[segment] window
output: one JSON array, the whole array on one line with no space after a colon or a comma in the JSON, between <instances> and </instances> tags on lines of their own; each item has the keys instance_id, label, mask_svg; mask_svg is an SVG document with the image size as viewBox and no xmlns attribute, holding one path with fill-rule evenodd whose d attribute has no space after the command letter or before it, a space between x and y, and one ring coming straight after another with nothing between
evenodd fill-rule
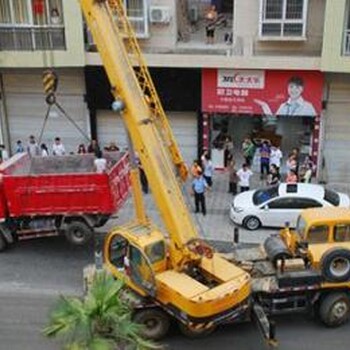
<instances>
[{"instance_id":1,"label":"window","mask_svg":"<svg viewBox=\"0 0 350 350\"><path fill-rule=\"evenodd\" d=\"M155 263L161 261L165 259L165 246L164 241L160 241L146 246L145 251L146 254L151 263Z\"/></svg>"},{"instance_id":2,"label":"window","mask_svg":"<svg viewBox=\"0 0 350 350\"><path fill-rule=\"evenodd\" d=\"M123 0L126 8L128 18L132 25L136 33L137 37L144 37L148 36L148 16L146 0Z\"/></svg>"},{"instance_id":3,"label":"window","mask_svg":"<svg viewBox=\"0 0 350 350\"><path fill-rule=\"evenodd\" d=\"M259 205L269 200L278 196L278 186L274 186L266 189L256 190L253 196L253 201L254 205Z\"/></svg>"},{"instance_id":4,"label":"window","mask_svg":"<svg viewBox=\"0 0 350 350\"><path fill-rule=\"evenodd\" d=\"M326 189L325 188L324 200L328 202L334 206L339 206L340 202L340 198L338 193L332 190Z\"/></svg>"},{"instance_id":5,"label":"window","mask_svg":"<svg viewBox=\"0 0 350 350\"><path fill-rule=\"evenodd\" d=\"M308 242L311 243L327 243L328 241L329 227L326 225L322 225L320 226L311 226L308 232Z\"/></svg>"},{"instance_id":6,"label":"window","mask_svg":"<svg viewBox=\"0 0 350 350\"><path fill-rule=\"evenodd\" d=\"M260 0L260 37L305 37L307 8L308 0Z\"/></svg>"},{"instance_id":7,"label":"window","mask_svg":"<svg viewBox=\"0 0 350 350\"><path fill-rule=\"evenodd\" d=\"M316 200L309 198L295 198L294 204L294 208L300 209L313 208L322 207L322 204Z\"/></svg>"},{"instance_id":8,"label":"window","mask_svg":"<svg viewBox=\"0 0 350 350\"><path fill-rule=\"evenodd\" d=\"M268 206L271 209L296 209L295 206L295 202L294 198L279 198L269 203Z\"/></svg>"},{"instance_id":9,"label":"window","mask_svg":"<svg viewBox=\"0 0 350 350\"><path fill-rule=\"evenodd\" d=\"M65 50L65 38L63 17L62 0L0 0L0 50L44 50L48 49Z\"/></svg>"},{"instance_id":10,"label":"window","mask_svg":"<svg viewBox=\"0 0 350 350\"><path fill-rule=\"evenodd\" d=\"M350 240L350 225L348 224L339 224L334 227L334 241L337 242L349 242Z\"/></svg>"},{"instance_id":11,"label":"window","mask_svg":"<svg viewBox=\"0 0 350 350\"><path fill-rule=\"evenodd\" d=\"M343 44L343 55L349 56L350 54L350 1L348 0L346 5L345 18L345 22L344 27L345 27L344 31Z\"/></svg>"}]
</instances>

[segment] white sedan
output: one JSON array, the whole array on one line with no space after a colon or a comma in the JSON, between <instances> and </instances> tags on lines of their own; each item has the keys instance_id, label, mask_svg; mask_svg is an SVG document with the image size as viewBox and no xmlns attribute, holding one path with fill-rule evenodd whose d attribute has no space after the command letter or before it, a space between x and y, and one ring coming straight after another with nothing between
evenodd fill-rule
<instances>
[{"instance_id":1,"label":"white sedan","mask_svg":"<svg viewBox=\"0 0 350 350\"><path fill-rule=\"evenodd\" d=\"M300 211L306 208L325 207L329 206L350 207L350 200L347 194L337 192L327 189L320 185L303 183L291 184L282 183L281 185L255 190L247 191L239 194L233 199L230 211L230 217L233 222L237 224L242 225L249 230L255 230L262 226L269 227L283 227L287 222L290 227L295 227Z\"/></svg>"}]
</instances>

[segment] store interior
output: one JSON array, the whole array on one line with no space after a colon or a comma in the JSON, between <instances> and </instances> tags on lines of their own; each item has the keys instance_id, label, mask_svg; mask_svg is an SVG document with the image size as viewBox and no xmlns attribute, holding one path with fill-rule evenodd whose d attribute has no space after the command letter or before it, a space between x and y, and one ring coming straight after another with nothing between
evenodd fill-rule
<instances>
[{"instance_id":1,"label":"store interior","mask_svg":"<svg viewBox=\"0 0 350 350\"><path fill-rule=\"evenodd\" d=\"M314 119L309 117L277 117L268 118L260 116L229 115L223 114L212 114L210 118L210 145L212 158L215 168L219 169L224 168L224 148L225 140L227 136L231 137L233 142L235 159L239 167L243 162L243 158L241 148L244 138L249 137L253 138L258 143L267 140L272 144L279 145L283 154L283 164L285 164L287 158L292 149L297 147L300 151L301 160L311 152L311 136L314 123ZM283 165L281 171L285 171ZM257 166L256 161L253 166Z\"/></svg>"}]
</instances>

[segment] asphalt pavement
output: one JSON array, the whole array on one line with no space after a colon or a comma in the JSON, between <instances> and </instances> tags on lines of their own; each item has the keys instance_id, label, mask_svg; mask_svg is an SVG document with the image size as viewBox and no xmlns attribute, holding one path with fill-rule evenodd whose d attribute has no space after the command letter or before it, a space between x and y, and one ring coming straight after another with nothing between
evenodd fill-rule
<instances>
[{"instance_id":1,"label":"asphalt pavement","mask_svg":"<svg viewBox=\"0 0 350 350\"><path fill-rule=\"evenodd\" d=\"M83 267L94 261L94 243L84 247L73 247L62 237L50 237L48 238L20 242L13 248L0 254L0 350L55 350L61 348L57 342L49 341L42 336L41 331L47 320L49 311L60 294L81 295L83 282L82 273ZM285 350L326 350L334 348L338 350L348 349L350 341L350 324L338 329L327 329L307 317L295 315L277 318L277 334L281 344L279 348ZM230 251L232 247L234 225L229 221L229 207L233 197L228 192L228 173L221 172L215 174L213 190L207 194L208 216L193 213L200 235L209 240L221 251ZM204 350L218 348L223 349L256 350L265 348L257 330L252 324L240 324L220 328L216 333L206 339L190 340L182 336L174 327L172 332L164 342L168 349L200 349ZM129 221L133 215L133 204L130 197L120 212L101 229L98 237L102 240L105 233L111 228ZM269 235L278 230L266 229L252 232L240 229L241 243L260 243ZM144 196L147 213L158 226L163 227L157 211L154 205L151 193ZM188 186L184 191L190 212L194 211L193 199L189 194ZM253 182L254 187L261 185L255 175Z\"/></svg>"}]
</instances>

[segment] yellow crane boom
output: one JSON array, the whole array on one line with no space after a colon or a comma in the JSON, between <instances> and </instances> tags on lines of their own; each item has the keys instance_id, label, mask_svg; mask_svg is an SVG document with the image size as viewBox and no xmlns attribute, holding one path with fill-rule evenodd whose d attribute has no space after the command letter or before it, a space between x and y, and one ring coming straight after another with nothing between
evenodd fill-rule
<instances>
[{"instance_id":1,"label":"yellow crane boom","mask_svg":"<svg viewBox=\"0 0 350 350\"><path fill-rule=\"evenodd\" d=\"M184 181L187 176L187 169L182 159L175 140L160 102L133 31L125 13L123 1L119 0L102 1L90 0L81 0L82 8L88 25L98 49L111 85L112 93L115 98L124 102L123 120L129 133L135 150L138 154L146 174L156 203L170 238L170 248L173 252L172 256L174 267L179 263L176 258L183 261L183 252L179 255L175 252L184 250L185 244L198 236L197 231L182 194L176 174ZM133 69L133 62L137 67Z\"/></svg>"}]
</instances>

